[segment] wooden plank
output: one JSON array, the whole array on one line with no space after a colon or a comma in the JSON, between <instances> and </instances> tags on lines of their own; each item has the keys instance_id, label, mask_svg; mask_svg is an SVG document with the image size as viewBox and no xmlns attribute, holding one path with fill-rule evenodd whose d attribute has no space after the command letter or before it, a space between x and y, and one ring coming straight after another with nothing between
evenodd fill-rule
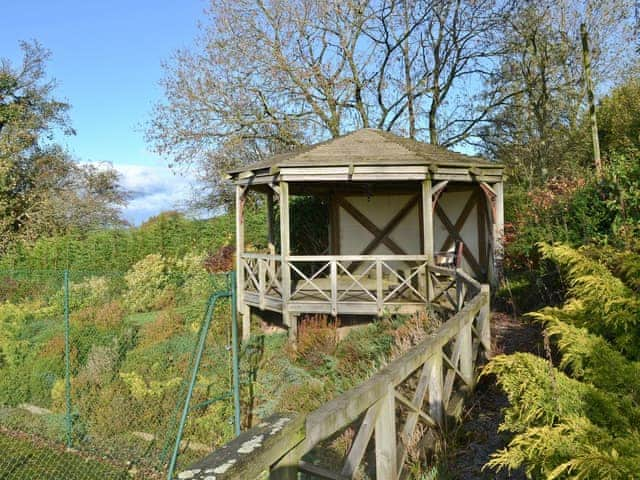
<instances>
[{"instance_id":1,"label":"wooden plank","mask_svg":"<svg viewBox=\"0 0 640 480\"><path fill-rule=\"evenodd\" d=\"M413 402L396 390L395 395L396 399L400 401L404 405L421 418L430 426L436 426L437 422L419 408L414 405Z\"/></svg>"},{"instance_id":2,"label":"wooden plank","mask_svg":"<svg viewBox=\"0 0 640 480\"><path fill-rule=\"evenodd\" d=\"M375 261L376 275L376 302L377 310L379 315L382 313L384 305L383 280L382 260L378 259Z\"/></svg>"},{"instance_id":3,"label":"wooden plank","mask_svg":"<svg viewBox=\"0 0 640 480\"><path fill-rule=\"evenodd\" d=\"M268 246L268 250L270 255L275 255L275 235L274 222L275 218L274 211L274 193L272 189L270 189L266 192L267 202L267 224Z\"/></svg>"},{"instance_id":4,"label":"wooden plank","mask_svg":"<svg viewBox=\"0 0 640 480\"><path fill-rule=\"evenodd\" d=\"M245 252L240 256L244 259L255 259L276 260L281 261L283 258L279 255L274 255L262 253L255 253Z\"/></svg>"},{"instance_id":5,"label":"wooden plank","mask_svg":"<svg viewBox=\"0 0 640 480\"><path fill-rule=\"evenodd\" d=\"M343 467L340 474L348 478L353 478L366 452L367 447L370 441L380 409L381 403L379 402L368 409L358 431L347 456Z\"/></svg>"},{"instance_id":6,"label":"wooden plank","mask_svg":"<svg viewBox=\"0 0 640 480\"><path fill-rule=\"evenodd\" d=\"M456 286L456 298L455 303L456 311L460 311L462 309L464 301L464 286L463 282L459 276L456 276L455 282Z\"/></svg>"},{"instance_id":7,"label":"wooden plank","mask_svg":"<svg viewBox=\"0 0 640 480\"><path fill-rule=\"evenodd\" d=\"M430 365L426 362L422 368L416 389L413 396L412 404L417 408L422 409L430 378ZM413 436L418 419L418 414L415 412L409 412L401 433L401 439L408 442ZM407 455L407 450L405 445L401 442L398 445L397 460L398 458L398 477L401 477L403 468Z\"/></svg>"},{"instance_id":8,"label":"wooden plank","mask_svg":"<svg viewBox=\"0 0 640 480\"><path fill-rule=\"evenodd\" d=\"M484 182L493 183L501 180L502 176L500 175L493 175L486 173L476 176L471 175L468 173L441 173L439 169L438 172L432 173L431 176L432 180L446 181L456 182L473 183Z\"/></svg>"},{"instance_id":9,"label":"wooden plank","mask_svg":"<svg viewBox=\"0 0 640 480\"><path fill-rule=\"evenodd\" d=\"M307 255L303 256L299 255L291 255L289 258L290 261L295 263L300 262L308 262L312 263L323 262L329 262L333 260L340 262L367 261L374 261L378 260L387 261L410 262L425 262L429 259L424 255L408 255L404 254L400 255L390 254L385 254L383 255ZM446 269L447 274L453 275L453 269Z\"/></svg>"},{"instance_id":10,"label":"wooden plank","mask_svg":"<svg viewBox=\"0 0 640 480\"><path fill-rule=\"evenodd\" d=\"M236 264L237 286L237 310L240 315L242 330L242 341L248 340L250 336L250 308L246 303L244 299L246 291L245 274L245 268L244 261L242 257L245 245L245 225L244 214L246 198L245 189L237 184L235 193L236 199ZM251 280L256 281L255 277L249 269L250 275L254 278Z\"/></svg>"},{"instance_id":11,"label":"wooden plank","mask_svg":"<svg viewBox=\"0 0 640 480\"><path fill-rule=\"evenodd\" d=\"M263 258L258 261L258 274L259 286L260 304L260 308L264 310L265 299L264 301L266 286L266 262Z\"/></svg>"},{"instance_id":12,"label":"wooden plank","mask_svg":"<svg viewBox=\"0 0 640 480\"><path fill-rule=\"evenodd\" d=\"M301 443L304 438L304 415L286 415L276 414L262 421L259 426L244 432L221 448L216 450L201 460L191 465L176 477L203 480L211 475L214 470L216 480L237 479L253 479L269 471L271 467L288 452Z\"/></svg>"},{"instance_id":13,"label":"wooden plank","mask_svg":"<svg viewBox=\"0 0 640 480\"><path fill-rule=\"evenodd\" d=\"M484 267L487 272L487 240L486 217L486 198L479 196L477 206L477 222L479 261L480 265Z\"/></svg>"},{"instance_id":14,"label":"wooden plank","mask_svg":"<svg viewBox=\"0 0 640 480\"><path fill-rule=\"evenodd\" d=\"M295 342L297 340L298 326L298 315L289 309L282 311L283 319L283 323L288 326L288 337L291 342Z\"/></svg>"},{"instance_id":15,"label":"wooden plank","mask_svg":"<svg viewBox=\"0 0 640 480\"><path fill-rule=\"evenodd\" d=\"M429 271L437 274L444 275L449 277L454 278L456 274L456 270L452 268L443 267L431 264L430 266L429 264Z\"/></svg>"},{"instance_id":16,"label":"wooden plank","mask_svg":"<svg viewBox=\"0 0 640 480\"><path fill-rule=\"evenodd\" d=\"M423 234L424 242L422 248L424 256L425 255L432 260L434 252L434 237L433 230L434 226L433 219L433 210L431 186L431 179L423 181L422 186L422 193L423 227L424 229Z\"/></svg>"},{"instance_id":17,"label":"wooden plank","mask_svg":"<svg viewBox=\"0 0 640 480\"><path fill-rule=\"evenodd\" d=\"M483 299L483 303L479 312L477 322L478 327L479 339L484 349L486 358L490 358L492 354L491 342L490 307L490 286L484 283L481 287L481 294Z\"/></svg>"},{"instance_id":18,"label":"wooden plank","mask_svg":"<svg viewBox=\"0 0 640 480\"><path fill-rule=\"evenodd\" d=\"M388 385L386 393L380 400L380 411L377 416L375 424L375 446L376 468L376 479L395 480L397 473L396 444L397 441L395 423L395 398L393 385Z\"/></svg>"},{"instance_id":19,"label":"wooden plank","mask_svg":"<svg viewBox=\"0 0 640 480\"><path fill-rule=\"evenodd\" d=\"M430 370L429 383L428 389L429 395L429 409L430 415L439 425L443 425L443 414L444 410L443 403L443 398L442 351L440 347L429 359L428 362Z\"/></svg>"},{"instance_id":20,"label":"wooden plank","mask_svg":"<svg viewBox=\"0 0 640 480\"><path fill-rule=\"evenodd\" d=\"M245 199L242 187L236 185L235 192L235 200L236 212L235 221L236 253L237 290L237 307L239 311L242 306L245 281L244 278L244 269L242 261L242 257L244 250L244 205Z\"/></svg>"},{"instance_id":21,"label":"wooden plank","mask_svg":"<svg viewBox=\"0 0 640 480\"><path fill-rule=\"evenodd\" d=\"M330 277L331 293L330 297L332 313L333 317L337 315L338 292L337 294L338 286L337 263L335 259L330 261Z\"/></svg>"},{"instance_id":22,"label":"wooden plank","mask_svg":"<svg viewBox=\"0 0 640 480\"><path fill-rule=\"evenodd\" d=\"M463 270L460 268L456 268L455 274L463 280L467 285L471 287L474 292L476 293L480 291L481 285L478 281L469 275Z\"/></svg>"},{"instance_id":23,"label":"wooden plank","mask_svg":"<svg viewBox=\"0 0 640 480\"><path fill-rule=\"evenodd\" d=\"M242 320L242 341L244 342L250 339L251 316L251 307L245 301L242 308L239 312L241 316Z\"/></svg>"},{"instance_id":24,"label":"wooden plank","mask_svg":"<svg viewBox=\"0 0 640 480\"><path fill-rule=\"evenodd\" d=\"M463 380L469 387L473 387L474 383L474 361L472 345L472 330L471 332L472 322L469 323L462 326L459 335L459 340L461 345L460 354L460 369Z\"/></svg>"},{"instance_id":25,"label":"wooden plank","mask_svg":"<svg viewBox=\"0 0 640 480\"><path fill-rule=\"evenodd\" d=\"M501 278L502 274L503 248L504 224L504 201L503 182L499 182L494 185L494 189L496 193L496 212L493 229L494 261L494 265L492 274L492 278L489 279L491 284L497 286Z\"/></svg>"},{"instance_id":26,"label":"wooden plank","mask_svg":"<svg viewBox=\"0 0 640 480\"><path fill-rule=\"evenodd\" d=\"M428 174L418 173L374 174L359 173L355 172L353 175L349 175L347 168L344 173L328 174L298 174L282 173L280 176L281 181L285 181L293 183L310 182L314 183L323 182L362 182L367 181L374 182L397 181L422 181ZM498 177L490 177L482 179L494 182Z\"/></svg>"},{"instance_id":27,"label":"wooden plank","mask_svg":"<svg viewBox=\"0 0 640 480\"><path fill-rule=\"evenodd\" d=\"M456 375L460 376L460 378L464 378L458 367L462 345L459 335L457 335L455 340L452 352L450 358L443 354L443 358L450 368L446 373L444 377L443 390L443 405L446 407L453 392L453 388L455 381Z\"/></svg>"},{"instance_id":28,"label":"wooden plank","mask_svg":"<svg viewBox=\"0 0 640 480\"><path fill-rule=\"evenodd\" d=\"M279 203L280 215L280 235L281 239L280 243L281 247L282 264L281 268L282 286L283 312L287 310L291 292L291 274L289 261L290 251L290 239L289 230L290 226L289 215L289 186L287 182L280 182L280 189Z\"/></svg>"}]
</instances>

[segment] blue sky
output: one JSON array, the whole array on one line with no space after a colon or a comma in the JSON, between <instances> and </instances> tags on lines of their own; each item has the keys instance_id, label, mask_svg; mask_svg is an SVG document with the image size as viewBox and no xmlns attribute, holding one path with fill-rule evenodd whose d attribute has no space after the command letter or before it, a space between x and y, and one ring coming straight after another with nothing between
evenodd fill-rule
<instances>
[{"instance_id":1,"label":"blue sky","mask_svg":"<svg viewBox=\"0 0 640 480\"><path fill-rule=\"evenodd\" d=\"M58 81L56 95L73 105L69 115L78 135L62 139L69 151L82 162L111 162L123 175L123 184L137 194L124 215L131 221L137 223L184 200L189 192L190 178L175 177L161 160L148 151L140 127L148 117L152 104L163 96L158 83L162 76L161 62L168 59L176 49L190 46L197 33L197 24L202 19L206 4L204 0L108 0L27 0L13 1L3 0L0 21L0 56L18 62L21 57L19 40L37 40L52 53L47 72Z\"/></svg>"}]
</instances>

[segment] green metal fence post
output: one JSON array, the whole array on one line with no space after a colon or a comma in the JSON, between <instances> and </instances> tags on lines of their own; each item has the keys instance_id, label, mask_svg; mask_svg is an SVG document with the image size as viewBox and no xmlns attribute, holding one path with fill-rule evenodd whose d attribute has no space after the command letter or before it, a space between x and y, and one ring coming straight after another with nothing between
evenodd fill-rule
<instances>
[{"instance_id":1,"label":"green metal fence post","mask_svg":"<svg viewBox=\"0 0 640 480\"><path fill-rule=\"evenodd\" d=\"M64 287L64 318L65 340L65 396L66 410L65 419L66 427L67 447L72 449L72 434L73 426L72 422L71 387L70 356L70 332L69 309L69 271L65 268L63 277Z\"/></svg>"},{"instance_id":2,"label":"green metal fence post","mask_svg":"<svg viewBox=\"0 0 640 480\"><path fill-rule=\"evenodd\" d=\"M234 414L234 423L236 436L240 435L241 429L240 393L239 382L239 352L238 337L237 314L237 309L236 272L232 271L230 275L231 283L231 300L232 322L232 352L233 374L233 392Z\"/></svg>"},{"instance_id":3,"label":"green metal fence post","mask_svg":"<svg viewBox=\"0 0 640 480\"><path fill-rule=\"evenodd\" d=\"M201 361L211 320L218 298L230 296L228 292L216 292L209 299L207 311L197 348L196 354L193 365L192 373L177 433L173 451L168 470L168 480L173 480L173 476L175 469L183 433L190 408L190 404L197 379L197 375Z\"/></svg>"}]
</instances>

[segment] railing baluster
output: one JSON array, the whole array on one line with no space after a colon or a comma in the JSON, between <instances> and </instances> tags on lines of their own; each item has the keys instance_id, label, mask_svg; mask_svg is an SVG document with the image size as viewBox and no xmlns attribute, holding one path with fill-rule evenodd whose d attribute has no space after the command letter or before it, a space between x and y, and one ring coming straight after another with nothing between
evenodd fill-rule
<instances>
[{"instance_id":1,"label":"railing baluster","mask_svg":"<svg viewBox=\"0 0 640 480\"><path fill-rule=\"evenodd\" d=\"M337 315L337 305L338 301L337 298L338 286L337 263L335 259L330 260L330 267L331 301L331 305L332 315L335 316Z\"/></svg>"},{"instance_id":2,"label":"railing baluster","mask_svg":"<svg viewBox=\"0 0 640 480\"><path fill-rule=\"evenodd\" d=\"M477 329L479 333L479 339L484 349L486 358L491 358L491 338L490 315L490 286L487 284L482 284L480 294L484 296L486 299L479 312L477 319Z\"/></svg>"},{"instance_id":3,"label":"railing baluster","mask_svg":"<svg viewBox=\"0 0 640 480\"><path fill-rule=\"evenodd\" d=\"M376 478L388 480L396 480L397 468L396 448L397 438L395 424L395 403L394 386L390 384L385 395L378 401L381 402L380 408L375 425L375 446L376 468Z\"/></svg>"},{"instance_id":4,"label":"railing baluster","mask_svg":"<svg viewBox=\"0 0 640 480\"><path fill-rule=\"evenodd\" d=\"M265 293L266 287L265 274L266 260L260 259L258 261L259 292L259 296L260 308L264 310L265 302Z\"/></svg>"},{"instance_id":5,"label":"railing baluster","mask_svg":"<svg viewBox=\"0 0 640 480\"><path fill-rule=\"evenodd\" d=\"M364 456L376 423L377 418L380 410L381 403L379 402L368 409L356 435L341 471L341 475L349 478L353 478Z\"/></svg>"},{"instance_id":6,"label":"railing baluster","mask_svg":"<svg viewBox=\"0 0 640 480\"><path fill-rule=\"evenodd\" d=\"M469 319L469 321L463 324L459 333L460 349L460 370L464 380L467 385L472 386L474 381L474 367L473 363L474 361L472 351L472 331L471 331L473 319Z\"/></svg>"},{"instance_id":7,"label":"railing baluster","mask_svg":"<svg viewBox=\"0 0 640 480\"><path fill-rule=\"evenodd\" d=\"M456 271L455 275L456 293L456 311L458 312L462 309L464 301L463 283L461 278Z\"/></svg>"},{"instance_id":8,"label":"railing baluster","mask_svg":"<svg viewBox=\"0 0 640 480\"><path fill-rule=\"evenodd\" d=\"M375 267L376 269L376 296L377 310L379 315L382 313L384 305L383 286L383 278L382 261L377 258Z\"/></svg>"},{"instance_id":9,"label":"railing baluster","mask_svg":"<svg viewBox=\"0 0 640 480\"><path fill-rule=\"evenodd\" d=\"M429 411L432 418L441 425L443 421L443 378L442 351L440 347L437 352L434 353L428 361L430 366L429 395Z\"/></svg>"}]
</instances>

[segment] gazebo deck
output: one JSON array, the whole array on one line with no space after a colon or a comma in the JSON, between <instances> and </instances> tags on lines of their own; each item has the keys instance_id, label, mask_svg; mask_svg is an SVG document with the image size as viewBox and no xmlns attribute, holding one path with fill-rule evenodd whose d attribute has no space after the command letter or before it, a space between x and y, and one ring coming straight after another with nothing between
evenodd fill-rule
<instances>
[{"instance_id":1,"label":"gazebo deck","mask_svg":"<svg viewBox=\"0 0 640 480\"><path fill-rule=\"evenodd\" d=\"M245 252L241 257L244 278L243 301L252 307L281 313L286 310L292 313L322 313L334 315L349 314L381 316L384 312L407 314L423 310L431 304L443 299L449 300L448 304L456 306L450 290L456 287L458 274L466 275L451 269L435 266L426 255L345 255L291 256L285 261L291 272L289 287L285 288L282 276L283 256Z\"/></svg>"}]
</instances>

